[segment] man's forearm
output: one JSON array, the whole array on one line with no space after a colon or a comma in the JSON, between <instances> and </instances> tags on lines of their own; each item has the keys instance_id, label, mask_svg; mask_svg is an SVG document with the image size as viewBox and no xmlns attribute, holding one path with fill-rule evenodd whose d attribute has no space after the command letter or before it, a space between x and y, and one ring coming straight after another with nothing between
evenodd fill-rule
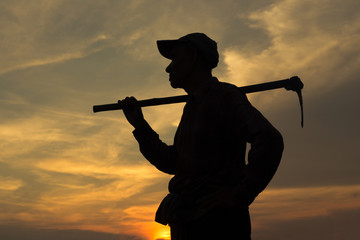
<instances>
[{"instance_id":1,"label":"man's forearm","mask_svg":"<svg viewBox=\"0 0 360 240\"><path fill-rule=\"evenodd\" d=\"M279 165L281 159L284 146L282 136L278 131L274 129L273 131L258 136L256 140L251 144L251 148L248 155L248 162L245 173L244 178L244 183L249 192L253 195L257 195L266 188L269 183L273 177Z\"/></svg>"},{"instance_id":2,"label":"man's forearm","mask_svg":"<svg viewBox=\"0 0 360 240\"><path fill-rule=\"evenodd\" d=\"M176 152L174 146L169 146L161 141L158 134L153 130L146 121L143 125L139 125L133 132L134 136L139 144L140 150L146 159L158 169L163 172L170 174L175 174L176 168L175 170L176 162Z\"/></svg>"}]
</instances>

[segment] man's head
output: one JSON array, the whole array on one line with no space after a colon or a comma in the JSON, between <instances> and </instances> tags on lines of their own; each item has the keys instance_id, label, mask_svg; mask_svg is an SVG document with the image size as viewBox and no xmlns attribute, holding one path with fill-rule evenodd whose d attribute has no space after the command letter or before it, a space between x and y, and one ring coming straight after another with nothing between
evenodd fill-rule
<instances>
[{"instance_id":1,"label":"man's head","mask_svg":"<svg viewBox=\"0 0 360 240\"><path fill-rule=\"evenodd\" d=\"M181 44L189 44L197 50L204 64L207 65L211 70L217 66L219 59L219 55L217 49L217 43L213 40L203 33L191 33L178 39L174 40L157 40L157 44L159 51L164 58L172 59L171 50L175 47Z\"/></svg>"},{"instance_id":2,"label":"man's head","mask_svg":"<svg viewBox=\"0 0 360 240\"><path fill-rule=\"evenodd\" d=\"M166 70L170 75L170 81L173 88L183 88L185 82L189 80L193 74L199 71L207 72L211 74L211 70L217 66L219 58L217 50L217 43L202 33L192 33L175 40L161 40L157 41L158 49L162 56L171 60L172 61Z\"/></svg>"}]
</instances>

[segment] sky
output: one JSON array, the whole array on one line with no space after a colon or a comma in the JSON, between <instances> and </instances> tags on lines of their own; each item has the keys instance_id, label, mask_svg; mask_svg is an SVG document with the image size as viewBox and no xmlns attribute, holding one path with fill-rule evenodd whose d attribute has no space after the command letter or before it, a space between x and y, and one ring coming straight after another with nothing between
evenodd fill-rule
<instances>
[{"instance_id":1,"label":"sky","mask_svg":"<svg viewBox=\"0 0 360 240\"><path fill-rule=\"evenodd\" d=\"M297 75L302 79L305 117L304 128L300 128L300 109L296 94L282 89L248 95L252 104L262 112L284 136L285 148L279 169L267 189L261 193L250 207L253 240L269 240L302 239L317 240L358 239L360 214L359 109L360 95L360 2L356 0L221 0L161 0L155 1L131 0L0 0L0 238L8 240L82 239L113 240L142 240L169 239L169 229L153 221L158 204L167 193L167 183L172 176L160 172L144 159L132 134L132 129L120 110L93 114L92 105L112 103L127 96L143 99L184 94L182 90L175 90L170 87L165 69L169 62L157 52L156 39L175 39L192 32L204 32L218 43L221 63L212 73L221 80L240 86L283 79ZM165 143L171 144L185 104L143 108L144 116Z\"/></svg>"}]
</instances>

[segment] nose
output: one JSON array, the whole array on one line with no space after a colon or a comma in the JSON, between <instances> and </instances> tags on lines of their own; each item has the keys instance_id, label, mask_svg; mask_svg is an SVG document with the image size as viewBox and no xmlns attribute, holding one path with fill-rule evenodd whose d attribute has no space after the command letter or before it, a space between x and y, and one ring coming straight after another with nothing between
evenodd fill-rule
<instances>
[{"instance_id":1,"label":"nose","mask_svg":"<svg viewBox=\"0 0 360 240\"><path fill-rule=\"evenodd\" d=\"M166 68L166 72L169 73L170 73L172 63L170 63Z\"/></svg>"}]
</instances>

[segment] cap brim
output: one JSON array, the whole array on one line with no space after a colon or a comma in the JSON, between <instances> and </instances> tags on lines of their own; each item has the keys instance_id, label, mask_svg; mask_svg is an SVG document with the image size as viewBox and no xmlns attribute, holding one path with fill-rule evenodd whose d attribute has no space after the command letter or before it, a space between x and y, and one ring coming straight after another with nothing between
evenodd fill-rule
<instances>
[{"instance_id":1,"label":"cap brim","mask_svg":"<svg viewBox=\"0 0 360 240\"><path fill-rule=\"evenodd\" d=\"M180 43L180 41L178 40L158 40L157 42L157 46L160 53L163 57L170 59L172 59L171 54L172 49Z\"/></svg>"}]
</instances>

